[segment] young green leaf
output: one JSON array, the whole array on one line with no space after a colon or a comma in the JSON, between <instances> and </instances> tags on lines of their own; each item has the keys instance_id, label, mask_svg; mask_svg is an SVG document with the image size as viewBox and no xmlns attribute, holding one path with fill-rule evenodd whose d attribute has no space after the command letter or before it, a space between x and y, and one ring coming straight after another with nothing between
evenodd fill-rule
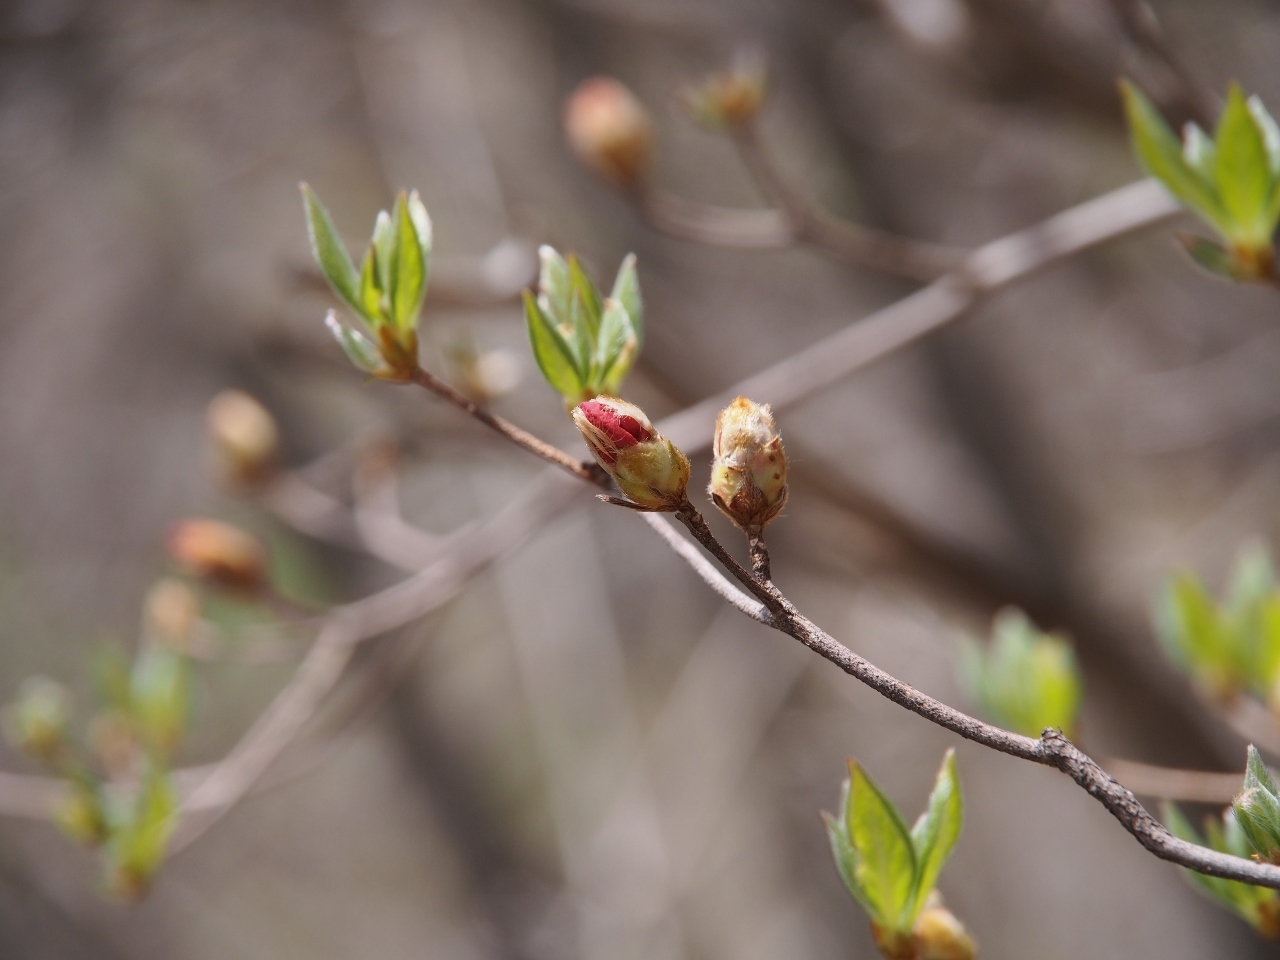
<instances>
[{"instance_id":1,"label":"young green leaf","mask_svg":"<svg viewBox=\"0 0 1280 960\"><path fill-rule=\"evenodd\" d=\"M429 277L430 262L433 245L433 226L427 210L417 191L413 190L409 193L406 206L414 225L422 256L424 276L424 287Z\"/></svg>"},{"instance_id":2,"label":"young green leaf","mask_svg":"<svg viewBox=\"0 0 1280 960\"><path fill-rule=\"evenodd\" d=\"M1264 136L1239 86L1232 83L1215 135L1214 182L1230 222L1226 235L1235 242L1257 247L1269 246L1272 224L1267 221L1272 182L1271 162Z\"/></svg>"},{"instance_id":3,"label":"young green leaf","mask_svg":"<svg viewBox=\"0 0 1280 960\"><path fill-rule=\"evenodd\" d=\"M386 211L379 211L376 219L371 241L375 251L375 265L377 273L377 283L383 298L379 310L369 318L375 327L389 317L395 266L395 246L396 232L391 214Z\"/></svg>"},{"instance_id":4,"label":"young green leaf","mask_svg":"<svg viewBox=\"0 0 1280 960\"><path fill-rule=\"evenodd\" d=\"M117 804L109 817L109 837L106 850L108 866L108 884L116 894L127 899L135 899L145 893L161 864L178 818L178 798L169 773L159 765L149 764L136 796L122 804Z\"/></svg>"},{"instance_id":5,"label":"young green leaf","mask_svg":"<svg viewBox=\"0 0 1280 960\"><path fill-rule=\"evenodd\" d=\"M375 376L385 371L386 365L377 347L367 337L343 324L338 320L334 311L330 310L326 317L326 324L351 363L359 370L368 375Z\"/></svg>"},{"instance_id":6,"label":"young green leaf","mask_svg":"<svg viewBox=\"0 0 1280 960\"><path fill-rule=\"evenodd\" d=\"M848 807L849 782L847 779L843 784L839 808L842 813L838 818L824 812L821 816L826 827L834 861L841 879L849 892L870 915L874 917L874 907L860 884L857 871L858 861L858 853L848 833L844 814Z\"/></svg>"},{"instance_id":7,"label":"young green leaf","mask_svg":"<svg viewBox=\"0 0 1280 960\"><path fill-rule=\"evenodd\" d=\"M301 187L304 201L304 207L313 254L323 274L335 293L356 311L362 312L359 295L360 280L345 247L339 237L328 212L319 199L307 184L303 183Z\"/></svg>"},{"instance_id":8,"label":"young green leaf","mask_svg":"<svg viewBox=\"0 0 1280 960\"><path fill-rule=\"evenodd\" d=\"M376 244L371 242L367 250L360 269L359 297L361 305L361 314L366 317L381 317L386 311L377 262L377 251Z\"/></svg>"},{"instance_id":9,"label":"young green leaf","mask_svg":"<svg viewBox=\"0 0 1280 960\"><path fill-rule=\"evenodd\" d=\"M394 212L396 235L393 247L394 255L392 295L391 302L393 323L400 331L415 330L425 291L426 266L423 250L413 218L410 214L406 195L402 192L397 199Z\"/></svg>"},{"instance_id":10,"label":"young green leaf","mask_svg":"<svg viewBox=\"0 0 1280 960\"><path fill-rule=\"evenodd\" d=\"M601 296L594 283L585 272L576 256L572 255L568 258L571 290L570 311L570 324L575 330L583 330L587 343L594 343L598 336L603 306Z\"/></svg>"},{"instance_id":11,"label":"young green leaf","mask_svg":"<svg viewBox=\"0 0 1280 960\"><path fill-rule=\"evenodd\" d=\"M627 312L637 341L637 350L642 346L644 337L643 328L643 304L636 267L636 257L634 253L626 255L619 268L610 297L620 302Z\"/></svg>"},{"instance_id":12,"label":"young green leaf","mask_svg":"<svg viewBox=\"0 0 1280 960\"><path fill-rule=\"evenodd\" d=\"M915 855L910 833L897 810L856 762L850 761L850 785L845 820L850 839L858 854L855 877L871 905L873 916L883 927L909 932L914 917L911 910L917 870Z\"/></svg>"},{"instance_id":13,"label":"young green leaf","mask_svg":"<svg viewBox=\"0 0 1280 960\"><path fill-rule=\"evenodd\" d=\"M548 245L539 246L540 270L538 288L538 301L543 311L555 326L569 326L571 321L572 282L568 263L556 250Z\"/></svg>"},{"instance_id":14,"label":"young green leaf","mask_svg":"<svg viewBox=\"0 0 1280 960\"><path fill-rule=\"evenodd\" d=\"M585 388L585 378L579 368L572 350L533 295L526 291L524 295L525 316L532 350L539 368L550 385L567 400L575 402L580 399Z\"/></svg>"},{"instance_id":15,"label":"young green leaf","mask_svg":"<svg viewBox=\"0 0 1280 960\"><path fill-rule=\"evenodd\" d=\"M1214 174L1214 166L1215 148L1212 140L1195 122L1190 122L1184 126L1183 137L1183 154L1189 165L1207 182L1212 182Z\"/></svg>"},{"instance_id":16,"label":"young green leaf","mask_svg":"<svg viewBox=\"0 0 1280 960\"><path fill-rule=\"evenodd\" d=\"M164 647L148 645L139 652L132 671L131 680L132 717L144 742L154 753L168 757L178 747L186 728L189 711L189 674L185 658L177 651Z\"/></svg>"},{"instance_id":17,"label":"young green leaf","mask_svg":"<svg viewBox=\"0 0 1280 960\"><path fill-rule=\"evenodd\" d=\"M1120 84L1135 153L1142 165L1176 197L1225 235L1229 235L1231 222L1213 184L1204 178L1186 159L1177 138L1153 104L1139 89L1125 79Z\"/></svg>"},{"instance_id":18,"label":"young green leaf","mask_svg":"<svg viewBox=\"0 0 1280 960\"><path fill-rule=\"evenodd\" d=\"M638 342L627 311L619 301L611 298L605 302L593 364L593 369L599 372L597 379L603 393L616 394L621 383L629 371L637 352Z\"/></svg>"},{"instance_id":19,"label":"young green leaf","mask_svg":"<svg viewBox=\"0 0 1280 960\"><path fill-rule=\"evenodd\" d=\"M918 865L912 914L919 913L936 882L937 878L958 839L963 821L963 804L959 780L956 769L954 749L949 749L945 755L926 809L911 830L911 839Z\"/></svg>"}]
</instances>

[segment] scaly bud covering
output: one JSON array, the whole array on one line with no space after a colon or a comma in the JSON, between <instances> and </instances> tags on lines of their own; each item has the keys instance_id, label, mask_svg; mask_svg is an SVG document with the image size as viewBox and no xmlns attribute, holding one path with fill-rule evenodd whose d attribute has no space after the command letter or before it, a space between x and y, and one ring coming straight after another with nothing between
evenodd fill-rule
<instances>
[{"instance_id":1,"label":"scaly bud covering","mask_svg":"<svg viewBox=\"0 0 1280 960\"><path fill-rule=\"evenodd\" d=\"M974 960L977 955L977 945L962 923L948 910L935 890L931 894L916 920L913 932L916 940L918 960Z\"/></svg>"},{"instance_id":2,"label":"scaly bud covering","mask_svg":"<svg viewBox=\"0 0 1280 960\"><path fill-rule=\"evenodd\" d=\"M257 484L269 474L278 444L278 431L273 417L255 398L240 390L226 390L215 397L209 406L207 414L208 431L219 467L226 481L234 486L249 487Z\"/></svg>"},{"instance_id":3,"label":"scaly bud covering","mask_svg":"<svg viewBox=\"0 0 1280 960\"><path fill-rule=\"evenodd\" d=\"M256 539L240 529L219 521L208 519L190 519L181 522L172 529L168 543L170 555L190 575L222 586L251 591L260 588L265 580L266 561L264 551Z\"/></svg>"},{"instance_id":4,"label":"scaly bud covering","mask_svg":"<svg viewBox=\"0 0 1280 960\"><path fill-rule=\"evenodd\" d=\"M1251 743L1247 750L1247 765L1243 791L1233 800L1233 810L1236 821L1261 860L1274 864L1280 863L1280 792L1255 747Z\"/></svg>"},{"instance_id":5,"label":"scaly bud covering","mask_svg":"<svg viewBox=\"0 0 1280 960\"><path fill-rule=\"evenodd\" d=\"M584 80L571 94L564 107L563 124L570 147L580 160L602 178L617 186L634 187L647 175L651 163L653 143L652 125L647 111L630 90L612 78L599 76Z\"/></svg>"},{"instance_id":6,"label":"scaly bud covering","mask_svg":"<svg viewBox=\"0 0 1280 960\"><path fill-rule=\"evenodd\" d=\"M674 511L685 501L690 469L688 460L671 442L657 433L651 423L639 407L615 398L601 396L579 404L573 411L573 419L597 462L615 481L624 494L638 507L651 511Z\"/></svg>"},{"instance_id":7,"label":"scaly bud covering","mask_svg":"<svg viewBox=\"0 0 1280 960\"><path fill-rule=\"evenodd\" d=\"M785 454L769 406L759 404L740 396L718 414L713 444L714 463L708 491L716 505L739 526L746 530L762 527L777 517L787 499L787 466Z\"/></svg>"}]
</instances>

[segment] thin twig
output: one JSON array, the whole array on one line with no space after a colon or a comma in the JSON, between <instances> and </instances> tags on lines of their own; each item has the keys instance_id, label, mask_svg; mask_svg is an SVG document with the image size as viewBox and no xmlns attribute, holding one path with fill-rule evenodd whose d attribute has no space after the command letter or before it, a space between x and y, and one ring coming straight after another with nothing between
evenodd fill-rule
<instances>
[{"instance_id":1,"label":"thin twig","mask_svg":"<svg viewBox=\"0 0 1280 960\"><path fill-rule=\"evenodd\" d=\"M606 487L610 484L607 476L596 464L582 461L492 413L450 385L419 367L414 376L413 382L451 403L522 448L587 482Z\"/></svg>"},{"instance_id":2,"label":"thin twig","mask_svg":"<svg viewBox=\"0 0 1280 960\"><path fill-rule=\"evenodd\" d=\"M1162 767L1122 758L1107 758L1101 761L1111 776L1123 783L1136 794L1167 800L1221 804L1227 804L1241 791L1245 772L1233 773L1213 772Z\"/></svg>"},{"instance_id":3,"label":"thin twig","mask_svg":"<svg viewBox=\"0 0 1280 960\"><path fill-rule=\"evenodd\" d=\"M1046 730L1039 739L1019 735L976 719L924 694L871 664L805 618L773 584L759 580L737 563L719 543L696 510L687 503L676 515L694 535L750 593L756 596L773 614L770 625L789 635L880 694L916 714L967 739L1010 756L1059 769L1095 798L1149 851L1158 857L1205 874L1280 890L1280 867L1227 855L1176 838L1140 804L1132 792L1110 776L1058 731Z\"/></svg>"}]
</instances>

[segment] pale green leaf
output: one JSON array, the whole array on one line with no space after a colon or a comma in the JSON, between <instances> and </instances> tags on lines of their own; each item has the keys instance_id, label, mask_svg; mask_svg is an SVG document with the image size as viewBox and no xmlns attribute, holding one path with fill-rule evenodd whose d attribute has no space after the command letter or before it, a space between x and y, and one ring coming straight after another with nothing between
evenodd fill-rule
<instances>
[{"instance_id":1,"label":"pale green leaf","mask_svg":"<svg viewBox=\"0 0 1280 960\"><path fill-rule=\"evenodd\" d=\"M397 199L394 212L396 235L394 245L393 285L391 306L393 322L400 331L415 330L425 291L426 264L414 220L409 211L407 196L402 192Z\"/></svg>"},{"instance_id":2,"label":"pale green leaf","mask_svg":"<svg viewBox=\"0 0 1280 960\"><path fill-rule=\"evenodd\" d=\"M926 809L912 828L911 839L918 865L915 896L911 914L912 919L922 908L959 836L963 820L963 803L953 749L949 749L944 758Z\"/></svg>"},{"instance_id":3,"label":"pale green leaf","mask_svg":"<svg viewBox=\"0 0 1280 960\"><path fill-rule=\"evenodd\" d=\"M643 317L643 304L636 267L636 257L634 253L626 255L620 266L610 296L621 303L628 313L637 341L637 349L642 346L644 338Z\"/></svg>"},{"instance_id":4,"label":"pale green leaf","mask_svg":"<svg viewBox=\"0 0 1280 960\"><path fill-rule=\"evenodd\" d=\"M1270 244L1270 225L1267 221L1272 182L1271 162L1264 136L1238 85L1232 83L1215 135L1214 182L1231 224L1226 236L1235 241L1253 245Z\"/></svg>"},{"instance_id":5,"label":"pale green leaf","mask_svg":"<svg viewBox=\"0 0 1280 960\"><path fill-rule=\"evenodd\" d=\"M600 326L593 369L598 371L597 381L603 393L615 395L634 361L638 347L638 339L632 327L628 312L619 301L610 298L605 303Z\"/></svg>"},{"instance_id":6,"label":"pale green leaf","mask_svg":"<svg viewBox=\"0 0 1280 960\"><path fill-rule=\"evenodd\" d=\"M323 275L337 295L357 312L362 312L359 295L359 277L346 249L338 235L328 212L309 186L303 182L301 188L312 251Z\"/></svg>"},{"instance_id":7,"label":"pale green leaf","mask_svg":"<svg viewBox=\"0 0 1280 960\"><path fill-rule=\"evenodd\" d=\"M378 347L362 334L352 329L339 321L331 309L326 318L326 324L351 363L360 371L369 375L376 375L384 370L386 366Z\"/></svg>"},{"instance_id":8,"label":"pale green leaf","mask_svg":"<svg viewBox=\"0 0 1280 960\"><path fill-rule=\"evenodd\" d=\"M1229 232L1230 220L1212 182L1205 179L1187 162L1177 138L1149 99L1131 83L1122 80L1120 84L1135 154L1146 170L1164 185L1171 194L1223 233Z\"/></svg>"},{"instance_id":9,"label":"pale green leaf","mask_svg":"<svg viewBox=\"0 0 1280 960\"><path fill-rule=\"evenodd\" d=\"M851 843L858 853L855 875L859 887L865 892L874 919L884 927L895 930L910 930L910 911L917 870L911 836L897 809L855 762L850 762L850 785L845 821Z\"/></svg>"},{"instance_id":10,"label":"pale green leaf","mask_svg":"<svg viewBox=\"0 0 1280 960\"><path fill-rule=\"evenodd\" d=\"M524 295L524 304L527 327L534 358L548 383L565 398L575 400L581 397L585 384L572 351L551 319L545 313L537 300L527 290Z\"/></svg>"}]
</instances>

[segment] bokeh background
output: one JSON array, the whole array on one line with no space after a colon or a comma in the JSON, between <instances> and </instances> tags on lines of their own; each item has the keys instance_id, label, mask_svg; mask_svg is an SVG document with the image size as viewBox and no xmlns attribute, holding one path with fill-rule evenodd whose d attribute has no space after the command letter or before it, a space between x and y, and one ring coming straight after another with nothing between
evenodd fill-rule
<instances>
[{"instance_id":1,"label":"bokeh background","mask_svg":"<svg viewBox=\"0 0 1280 960\"><path fill-rule=\"evenodd\" d=\"M528 357L515 291L530 280L538 242L579 251L601 279L638 252L649 340L628 392L656 418L723 387L908 292L908 284L831 262L817 251L717 251L658 236L571 160L559 134L559 104L577 81L596 72L620 76L652 107L659 132L658 180L686 197L745 207L762 202L728 143L696 129L673 108L676 92L751 43L767 51L772 81L763 130L791 181L830 210L867 224L955 247L975 245L1135 178L1113 82L1127 71L1161 94L1162 76L1128 46L1105 0L359 0L7 0L0 24L0 697L41 671L88 695L88 653L106 637L132 643L146 587L166 569L162 539L176 518L199 512L247 522L334 600L394 582L397 570L294 534L263 510L219 493L203 451L204 405L227 385L251 390L279 416L291 465L326 457L316 482L348 498L352 465L370 443L400 445L405 515L436 534L494 513L542 469L425 394L361 382L321 327L327 297L312 284L296 182L314 184L354 247L398 186L418 187L435 220L437 263L424 334L426 363L452 377L469 349L523 375L494 409L576 450L577 438ZM857 756L910 816L921 807L945 747L957 745L969 816L940 888L992 958L1271 956L1270 949L1147 853L1063 776L968 745L891 705L791 642L729 611L633 517L586 494L535 539L476 578L456 601L358 660L353 679L381 692L311 771L250 799L169 864L147 901L127 907L99 895L93 858L40 822L0 821L0 956L18 958L573 960L813 960L876 956L863 915L839 886L817 812L835 805L846 756ZM957 631L985 632L994 611L1013 602L1074 637L1087 674L1086 745L1095 752L1202 769L1239 769L1244 743L1204 710L1157 650L1148 618L1151 592L1171 569L1194 568L1216 588L1245 539L1277 533L1280 345L1275 292L1220 284L1185 263L1164 226L1090 252L994 297L960 323L782 414L793 468L791 506L772 531L775 577L813 618L882 667L946 701L967 706L953 671ZM1218 90L1232 77L1280 104L1280 9L1261 0L1161 0L1153 5L1194 71ZM188 763L220 757L288 676L288 666L202 666ZM9 750L4 769L30 769Z\"/></svg>"}]
</instances>

